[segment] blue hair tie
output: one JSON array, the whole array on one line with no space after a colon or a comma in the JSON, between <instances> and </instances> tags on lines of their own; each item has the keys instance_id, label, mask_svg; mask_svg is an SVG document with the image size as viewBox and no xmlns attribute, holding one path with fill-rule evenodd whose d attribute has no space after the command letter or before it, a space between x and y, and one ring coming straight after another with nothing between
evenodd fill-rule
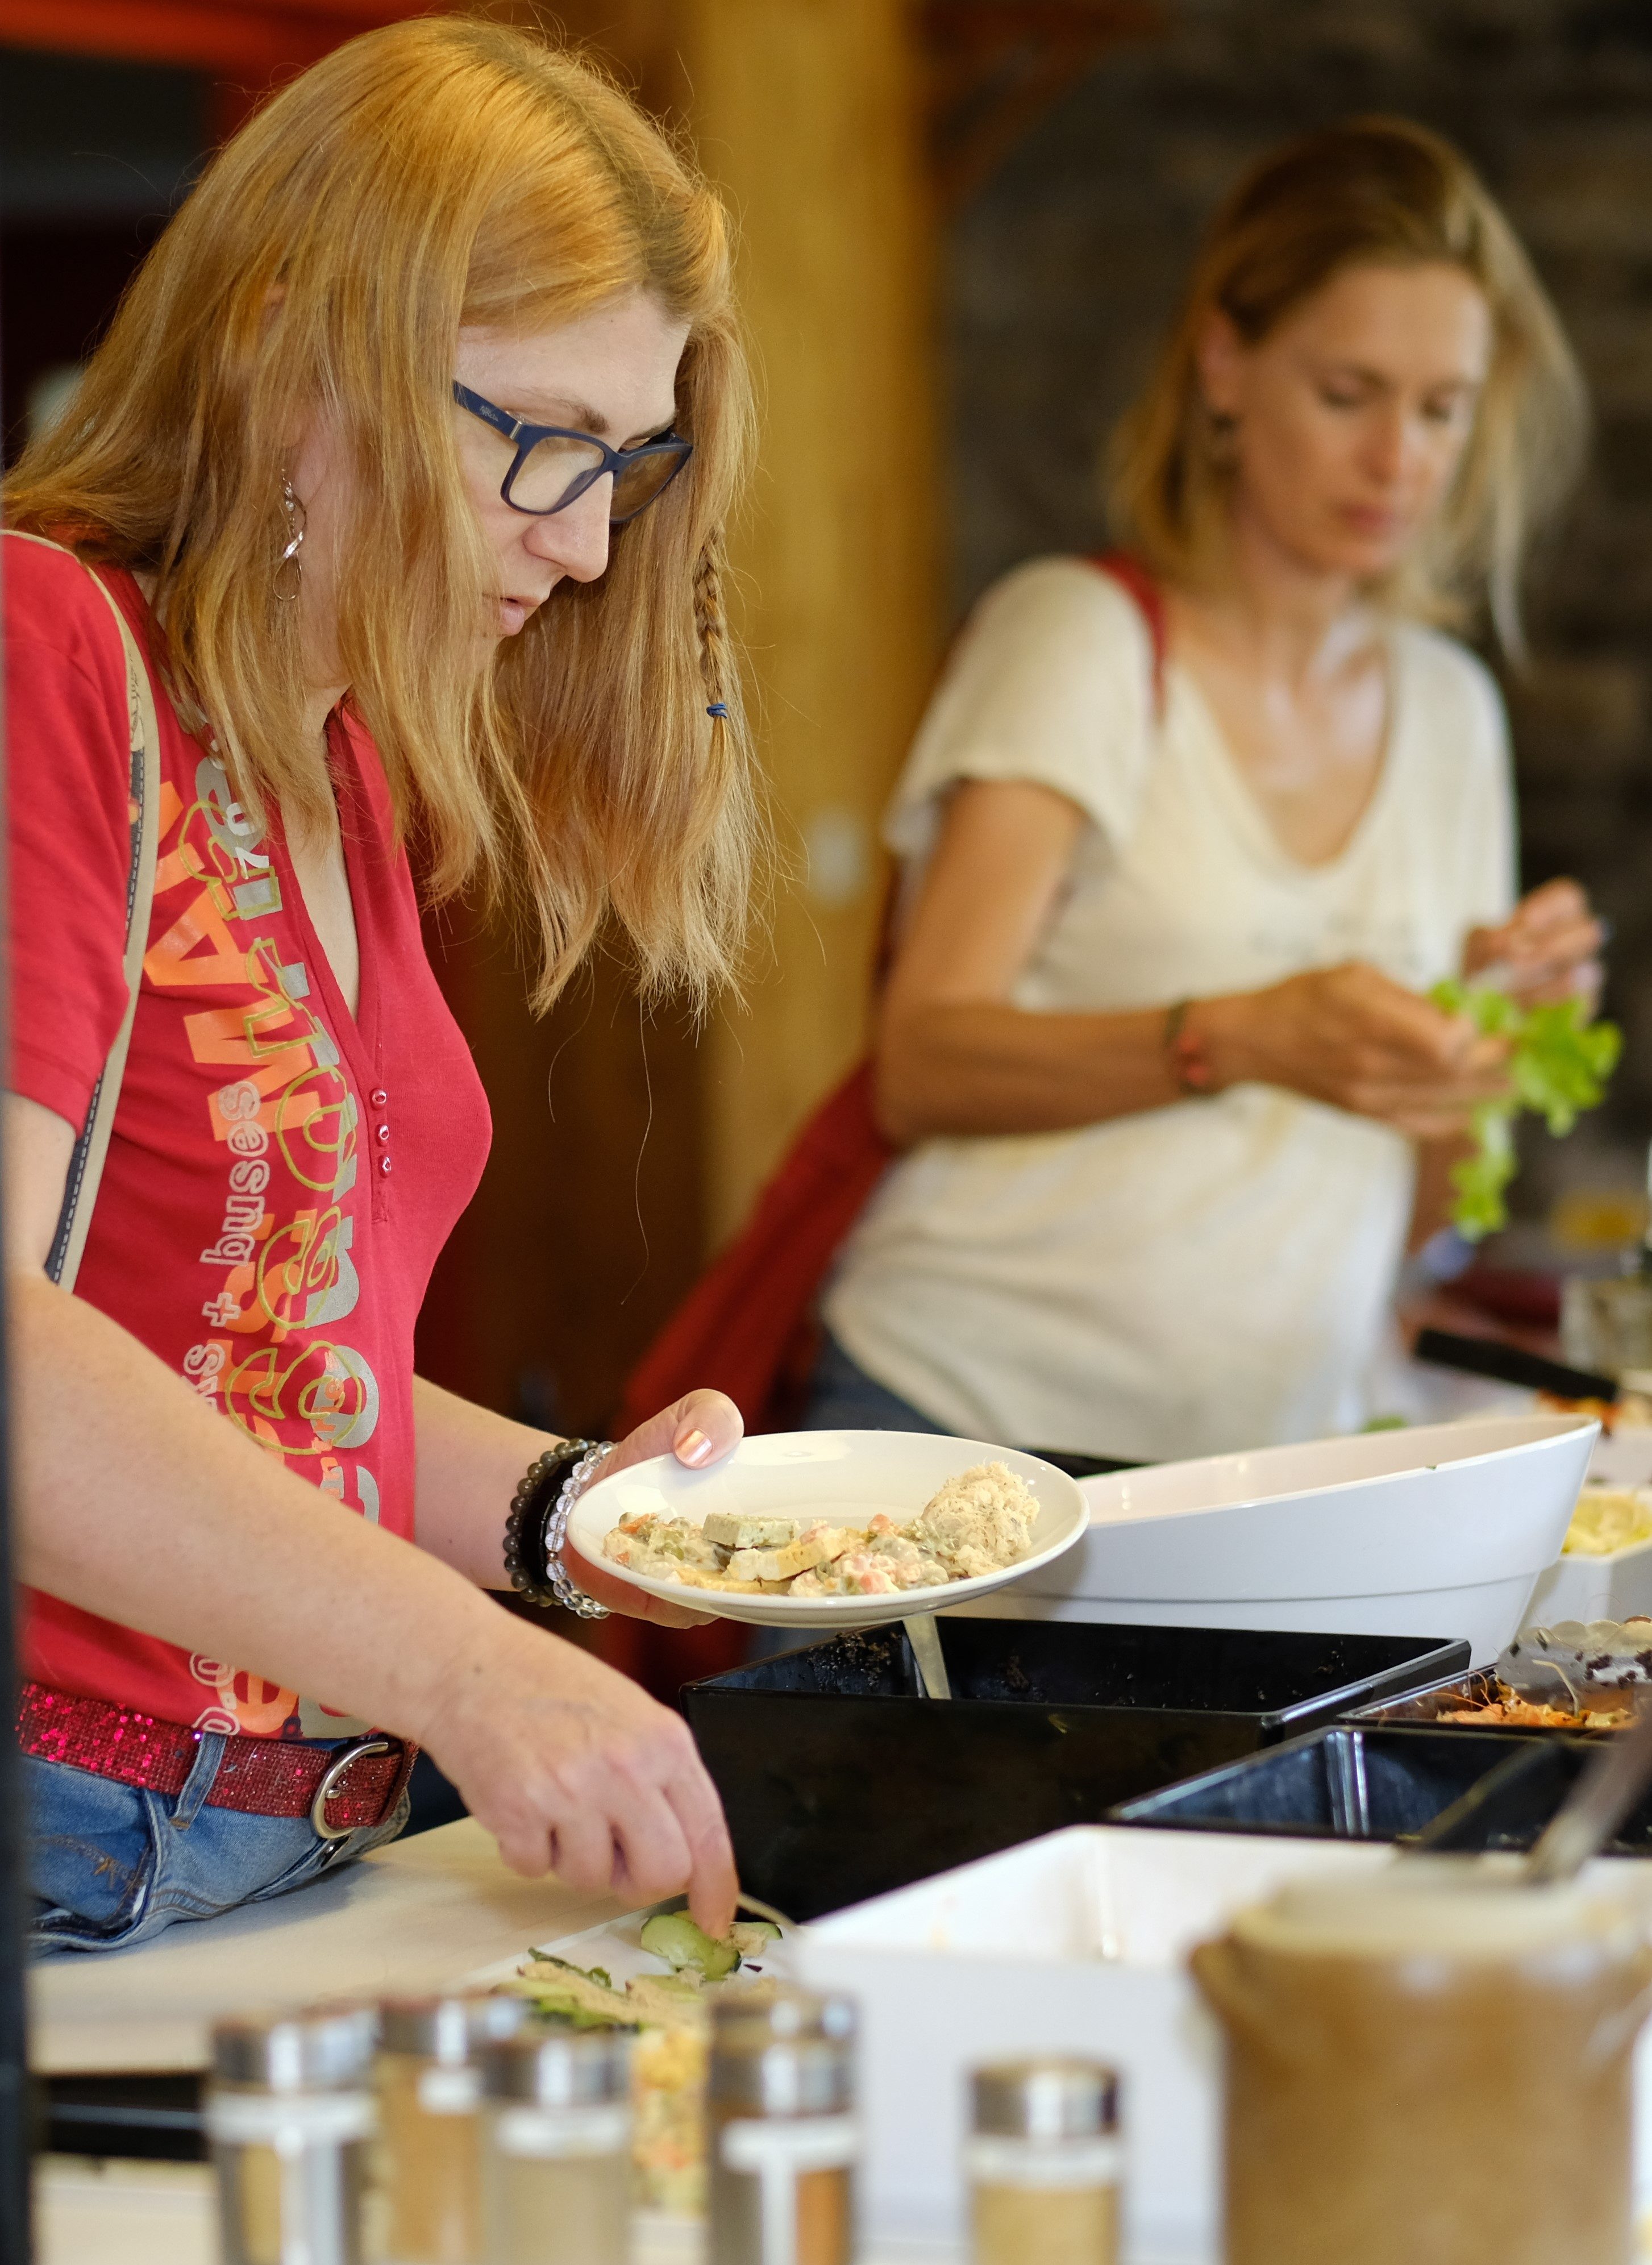
<instances>
[{"instance_id":1,"label":"blue hair tie","mask_svg":"<svg viewBox=\"0 0 1652 2265\"><path fill-rule=\"evenodd\" d=\"M706 712L709 717L728 719L730 712L727 704L722 702L717 702L708 706Z\"/></svg>"}]
</instances>

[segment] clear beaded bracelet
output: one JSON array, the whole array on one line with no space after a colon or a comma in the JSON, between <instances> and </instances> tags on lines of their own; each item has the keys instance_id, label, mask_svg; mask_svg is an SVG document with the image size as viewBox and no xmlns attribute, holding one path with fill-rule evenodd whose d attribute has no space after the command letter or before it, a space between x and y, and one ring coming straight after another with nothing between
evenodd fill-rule
<instances>
[{"instance_id":1,"label":"clear beaded bracelet","mask_svg":"<svg viewBox=\"0 0 1652 2265\"><path fill-rule=\"evenodd\" d=\"M503 1562L513 1588L535 1604L557 1604L581 1619L608 1618L609 1610L579 1587L567 1570L563 1556L570 1513L604 1460L615 1450L613 1442L579 1439L563 1442L535 1460L518 1487L506 1521Z\"/></svg>"}]
</instances>

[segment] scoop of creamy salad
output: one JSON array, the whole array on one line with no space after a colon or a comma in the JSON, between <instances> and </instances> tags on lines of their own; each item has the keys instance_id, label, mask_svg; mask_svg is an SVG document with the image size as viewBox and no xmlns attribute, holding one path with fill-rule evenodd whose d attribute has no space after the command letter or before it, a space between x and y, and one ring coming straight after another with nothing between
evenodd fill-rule
<instances>
[{"instance_id":1,"label":"scoop of creamy salad","mask_svg":"<svg viewBox=\"0 0 1652 2265\"><path fill-rule=\"evenodd\" d=\"M1652 1540L1652 1489L1616 1487L1589 1483L1581 1493L1563 1544L1563 1555L1603 1556Z\"/></svg>"},{"instance_id":2,"label":"scoop of creamy salad","mask_svg":"<svg viewBox=\"0 0 1652 2265\"><path fill-rule=\"evenodd\" d=\"M903 1526L880 1511L863 1526L714 1511L701 1523L644 1512L623 1518L604 1538L604 1555L634 1573L726 1592L811 1598L886 1594L939 1585L1008 1568L1028 1555L1038 1504L1025 1482L1001 1462L982 1463L947 1480L916 1518Z\"/></svg>"}]
</instances>

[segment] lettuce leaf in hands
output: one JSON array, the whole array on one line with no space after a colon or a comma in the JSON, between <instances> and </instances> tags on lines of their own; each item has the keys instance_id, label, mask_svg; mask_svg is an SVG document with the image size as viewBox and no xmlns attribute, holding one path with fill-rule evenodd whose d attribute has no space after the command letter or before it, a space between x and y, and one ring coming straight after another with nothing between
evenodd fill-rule
<instances>
[{"instance_id":1,"label":"lettuce leaf in hands","mask_svg":"<svg viewBox=\"0 0 1652 2265\"><path fill-rule=\"evenodd\" d=\"M1521 1109L1543 1116L1552 1136L1562 1137L1572 1130L1580 1113L1600 1103L1622 1050L1621 1032L1609 1021L1589 1021L1583 1002L1576 999L1525 1008L1501 989L1452 979L1433 987L1430 1001L1449 1014L1467 1016L1480 1033L1510 1040L1509 1095L1475 1108L1471 1122L1475 1150L1452 1168L1451 1181L1456 1195L1451 1222L1467 1241L1477 1241L1507 1224L1504 1192L1517 1169L1512 1124Z\"/></svg>"}]
</instances>

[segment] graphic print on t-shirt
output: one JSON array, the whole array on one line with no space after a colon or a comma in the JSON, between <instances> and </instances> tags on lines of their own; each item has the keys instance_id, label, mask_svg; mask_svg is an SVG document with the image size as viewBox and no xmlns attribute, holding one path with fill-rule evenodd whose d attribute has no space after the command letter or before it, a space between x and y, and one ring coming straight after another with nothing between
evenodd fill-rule
<instances>
[{"instance_id":1,"label":"graphic print on t-shirt","mask_svg":"<svg viewBox=\"0 0 1652 2265\"><path fill-rule=\"evenodd\" d=\"M379 1493L371 1470L357 1458L376 1430L380 1388L366 1358L337 1332L358 1304L353 1198L357 1189L359 1111L331 1037L309 1004L311 985L302 961L283 962L267 924L282 911L281 889L262 831L233 798L222 764L205 755L196 767L194 802L186 806L170 779L162 787L156 929L143 969L152 986L223 998L184 1015L193 1060L224 1075L206 1103L210 1134L223 1155L223 1223L215 1241L201 1250L204 1335L183 1357L183 1372L197 1393L264 1447L375 1519ZM191 1670L215 1697L194 1719L199 1729L268 1734L279 1731L298 1708L297 1695L197 1654Z\"/></svg>"},{"instance_id":2,"label":"graphic print on t-shirt","mask_svg":"<svg viewBox=\"0 0 1652 2265\"><path fill-rule=\"evenodd\" d=\"M129 574L106 575L151 663L161 741L157 871L131 1042L75 1293L190 1387L207 1422L228 1422L254 1447L400 1540L415 1539L414 1330L436 1256L476 1188L488 1149L488 1111L475 1066L425 953L418 901L381 760L361 718L345 703L328 721L328 754L360 950L361 997L353 1013L338 992L294 875L278 808L263 820L237 805L207 725L171 681L166 641ZM77 1132L123 1016L131 836L129 714L121 645L87 568L63 552L3 537L12 1010L8 1085ZM21 1639L25 1676L143 1715L240 1735L337 1738L357 1725L309 1697L217 1657L209 1630L174 1642L39 1590L25 1590ZM164 1512L135 1496L126 1538L135 1564L160 1536ZM68 1421L85 1404L72 1378L62 1391Z\"/></svg>"}]
</instances>

